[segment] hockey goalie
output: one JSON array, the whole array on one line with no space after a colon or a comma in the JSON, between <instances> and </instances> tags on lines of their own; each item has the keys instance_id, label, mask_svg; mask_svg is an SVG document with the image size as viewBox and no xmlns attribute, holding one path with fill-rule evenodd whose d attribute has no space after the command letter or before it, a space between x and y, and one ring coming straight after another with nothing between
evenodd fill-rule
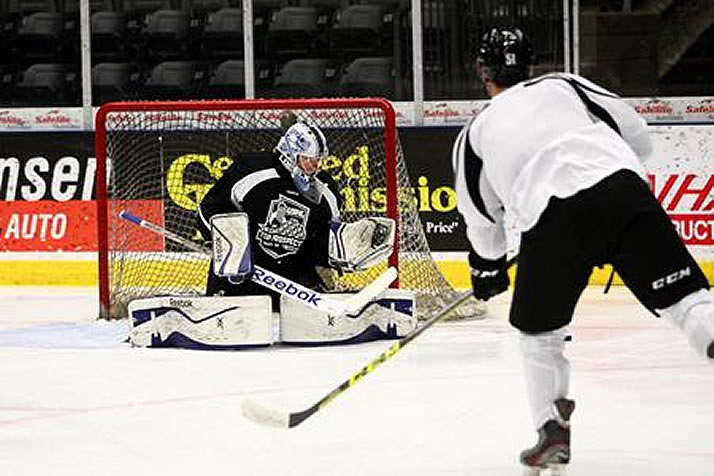
<instances>
[{"instance_id":1,"label":"hockey goalie","mask_svg":"<svg viewBox=\"0 0 714 476\"><path fill-rule=\"evenodd\" d=\"M212 248L212 262L208 273L206 295L198 297L156 297L133 300L129 306L131 322L130 342L135 346L210 349L236 349L270 345L276 342L311 345L362 342L403 337L417 326L412 291L387 289L376 299L354 313L343 313L320 310L291 298L286 289L296 283L317 293L328 290L317 268L337 269L341 272L362 271L380 263L392 253L395 236L395 221L381 217L366 217L350 223L340 221L341 196L333 179L319 167L328 154L328 144L322 131L308 122L291 121L273 151L243 152L203 198L198 210L198 229ZM328 294L336 300L348 299L350 294Z\"/></svg>"}]
</instances>

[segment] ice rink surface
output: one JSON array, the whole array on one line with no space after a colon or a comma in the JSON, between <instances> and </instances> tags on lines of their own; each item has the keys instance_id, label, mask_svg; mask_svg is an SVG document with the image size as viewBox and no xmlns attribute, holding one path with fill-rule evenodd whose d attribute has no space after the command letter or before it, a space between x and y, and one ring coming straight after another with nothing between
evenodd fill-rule
<instances>
[{"instance_id":1,"label":"ice rink surface","mask_svg":"<svg viewBox=\"0 0 714 476\"><path fill-rule=\"evenodd\" d=\"M276 348L239 352L210 352L131 348L121 342L126 334L125 323L95 322L96 291L86 288L0 288L0 474L4 476L185 475L407 476L519 475L518 452L535 441L524 390L516 334L507 324L508 295L491 302L488 319L438 324L299 427L288 430L260 427L242 417L239 405L247 398L290 411L305 409L388 347L389 342L325 348ZM604 296L600 287L587 290L570 331L574 338L566 350L572 366L571 396L578 403L573 419L573 461L567 474L586 476L714 476L714 366L697 357L677 330L650 315L621 287Z\"/></svg>"}]
</instances>

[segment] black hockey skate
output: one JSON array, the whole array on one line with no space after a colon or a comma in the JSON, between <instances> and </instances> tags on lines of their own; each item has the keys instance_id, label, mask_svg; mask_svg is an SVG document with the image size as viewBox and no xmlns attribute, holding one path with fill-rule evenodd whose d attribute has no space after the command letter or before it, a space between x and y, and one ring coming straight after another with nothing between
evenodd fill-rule
<instances>
[{"instance_id":1,"label":"black hockey skate","mask_svg":"<svg viewBox=\"0 0 714 476\"><path fill-rule=\"evenodd\" d=\"M714 341L712 341L708 347L707 351L707 355L710 359L714 359Z\"/></svg>"},{"instance_id":2,"label":"black hockey skate","mask_svg":"<svg viewBox=\"0 0 714 476\"><path fill-rule=\"evenodd\" d=\"M552 476L565 475L565 466L570 462L570 429L569 420L575 406L575 401L564 398L560 398L554 402L557 418L547 421L538 431L539 439L535 446L523 451L520 456L520 461L525 466L524 476L535 476L543 474L549 474L545 471L549 469Z\"/></svg>"}]
</instances>

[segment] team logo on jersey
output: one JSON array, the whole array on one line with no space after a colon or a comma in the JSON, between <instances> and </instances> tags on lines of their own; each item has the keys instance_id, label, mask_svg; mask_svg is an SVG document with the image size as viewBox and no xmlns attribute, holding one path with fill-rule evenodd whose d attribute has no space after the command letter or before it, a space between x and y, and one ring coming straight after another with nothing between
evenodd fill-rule
<instances>
[{"instance_id":1,"label":"team logo on jersey","mask_svg":"<svg viewBox=\"0 0 714 476\"><path fill-rule=\"evenodd\" d=\"M308 207L281 194L277 199L271 201L268 213L265 222L259 225L256 239L262 249L270 256L276 259L296 253L307 237L307 224L310 211Z\"/></svg>"}]
</instances>

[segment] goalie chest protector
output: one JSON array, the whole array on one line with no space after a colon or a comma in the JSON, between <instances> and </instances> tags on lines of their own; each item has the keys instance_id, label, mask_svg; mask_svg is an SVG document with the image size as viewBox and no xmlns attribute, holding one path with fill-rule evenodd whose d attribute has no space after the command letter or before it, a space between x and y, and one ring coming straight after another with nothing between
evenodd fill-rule
<instances>
[{"instance_id":1,"label":"goalie chest protector","mask_svg":"<svg viewBox=\"0 0 714 476\"><path fill-rule=\"evenodd\" d=\"M320 203L315 203L300 194L288 173L279 162L273 153L242 154L235 164L227 170L218 182L209 191L201 203L201 213L207 221L215 214L235 212L237 207L249 215L250 234L253 238L253 250L255 262L290 279L309 285L316 281L315 264L327 266L328 233L330 220L339 217L340 196L335 181L324 172L318 172L318 178L325 186ZM209 235L208 230L201 230L206 239Z\"/></svg>"}]
</instances>

